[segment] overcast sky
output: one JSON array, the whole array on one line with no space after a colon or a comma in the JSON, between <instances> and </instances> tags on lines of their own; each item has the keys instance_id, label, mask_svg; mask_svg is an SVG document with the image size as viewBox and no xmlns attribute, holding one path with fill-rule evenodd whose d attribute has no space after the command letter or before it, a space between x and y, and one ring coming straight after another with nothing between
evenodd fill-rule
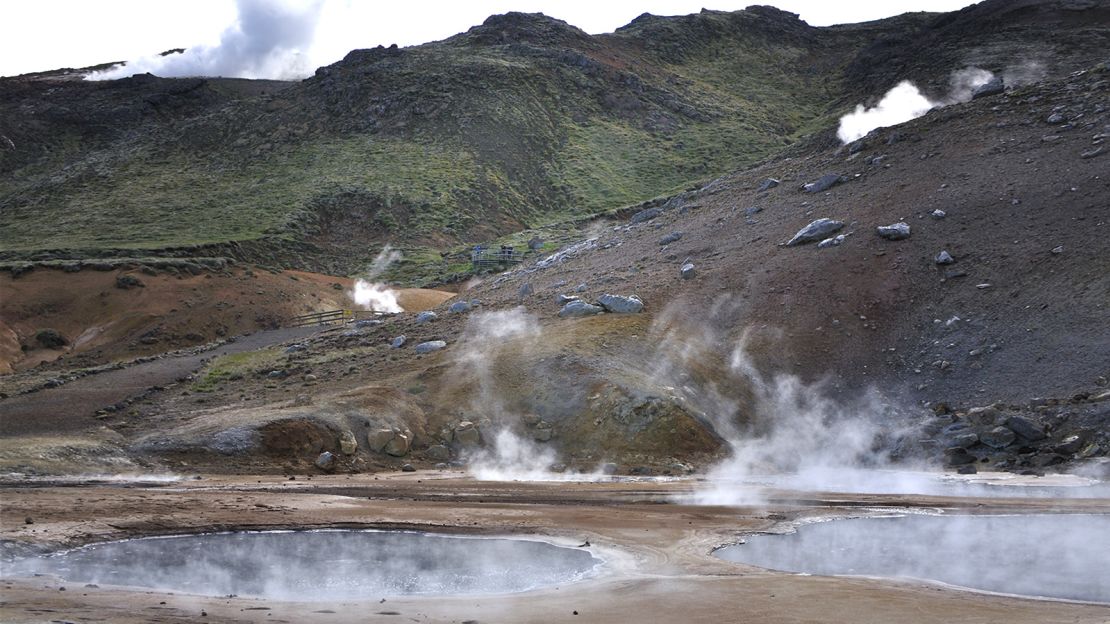
<instances>
[{"instance_id":1,"label":"overcast sky","mask_svg":"<svg viewBox=\"0 0 1110 624\"><path fill-rule=\"evenodd\" d=\"M965 0L894 0L872 1L786 0L464 0L438 2L415 0L0 0L0 75L6 76L65 67L82 67L111 61L130 60L133 68L159 73L155 58L141 64L142 57L173 48L189 48L204 54L174 70L167 68L162 75L191 71L259 77L281 71L295 56L300 73L338 60L352 49L395 44L404 46L442 39L481 23L489 15L511 11L540 12L562 19L590 33L611 32L644 12L660 15L682 15L703 9L738 10L755 3L770 4L798 14L812 25L859 22L912 11L951 11L973 3ZM253 55L268 57L237 64L234 56ZM249 24L244 27L246 13L255 13Z\"/></svg>"}]
</instances>

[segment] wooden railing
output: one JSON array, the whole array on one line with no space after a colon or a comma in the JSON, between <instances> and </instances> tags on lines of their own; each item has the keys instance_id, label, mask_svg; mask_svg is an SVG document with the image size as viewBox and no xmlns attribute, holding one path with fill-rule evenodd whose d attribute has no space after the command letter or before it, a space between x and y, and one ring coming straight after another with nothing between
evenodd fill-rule
<instances>
[{"instance_id":1,"label":"wooden railing","mask_svg":"<svg viewBox=\"0 0 1110 624\"><path fill-rule=\"evenodd\" d=\"M346 310L340 309L312 313L296 316L289 319L287 325L291 327L301 327L315 325L349 324L359 320L372 319L390 314L384 312L357 310Z\"/></svg>"},{"instance_id":2,"label":"wooden railing","mask_svg":"<svg viewBox=\"0 0 1110 624\"><path fill-rule=\"evenodd\" d=\"M524 258L524 254L516 251L511 247L506 246L499 249L489 249L482 247L476 247L471 252L471 256L472 266L476 269L490 267L495 267L512 264L516 264L522 262Z\"/></svg>"}]
</instances>

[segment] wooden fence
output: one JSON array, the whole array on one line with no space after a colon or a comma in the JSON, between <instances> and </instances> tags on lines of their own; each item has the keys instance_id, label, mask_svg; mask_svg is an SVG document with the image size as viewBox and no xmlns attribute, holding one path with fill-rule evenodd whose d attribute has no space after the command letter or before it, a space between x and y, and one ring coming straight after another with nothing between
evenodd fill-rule
<instances>
[{"instance_id":1,"label":"wooden fence","mask_svg":"<svg viewBox=\"0 0 1110 624\"><path fill-rule=\"evenodd\" d=\"M299 327L317 325L349 324L360 320L373 319L390 314L384 312L357 310L346 310L340 309L306 314L293 317L288 321L287 326L294 327Z\"/></svg>"},{"instance_id":2,"label":"wooden fence","mask_svg":"<svg viewBox=\"0 0 1110 624\"><path fill-rule=\"evenodd\" d=\"M508 246L502 246L498 249L490 249L480 246L476 246L471 252L471 258L473 269L490 268L494 268L506 265L517 264L523 261L524 257L523 253L515 251L514 247Z\"/></svg>"}]
</instances>

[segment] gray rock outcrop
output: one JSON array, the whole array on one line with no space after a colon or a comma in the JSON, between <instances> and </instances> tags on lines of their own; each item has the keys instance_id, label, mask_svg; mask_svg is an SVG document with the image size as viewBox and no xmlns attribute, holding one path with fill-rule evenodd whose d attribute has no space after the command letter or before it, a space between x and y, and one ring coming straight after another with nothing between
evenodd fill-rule
<instances>
[{"instance_id":1,"label":"gray rock outcrop","mask_svg":"<svg viewBox=\"0 0 1110 624\"><path fill-rule=\"evenodd\" d=\"M418 344L414 349L417 354L425 354L444 349L448 344L442 340L432 340L434 341L429 341Z\"/></svg>"},{"instance_id":2,"label":"gray rock outcrop","mask_svg":"<svg viewBox=\"0 0 1110 624\"><path fill-rule=\"evenodd\" d=\"M565 304L557 315L562 318L591 316L605 312L602 307L590 304L580 300L574 300Z\"/></svg>"},{"instance_id":3,"label":"gray rock outcrop","mask_svg":"<svg viewBox=\"0 0 1110 624\"><path fill-rule=\"evenodd\" d=\"M598 302L607 312L620 314L639 313L644 309L644 304L636 295L626 296L609 294L605 294L598 298Z\"/></svg>"},{"instance_id":4,"label":"gray rock outcrop","mask_svg":"<svg viewBox=\"0 0 1110 624\"><path fill-rule=\"evenodd\" d=\"M893 241L906 239L910 237L910 226L903 222L898 222L893 224L885 226L878 226L877 231L878 235L882 238Z\"/></svg>"},{"instance_id":5,"label":"gray rock outcrop","mask_svg":"<svg viewBox=\"0 0 1110 624\"><path fill-rule=\"evenodd\" d=\"M831 234L843 228L845 223L827 218L819 218L809 223L795 234L786 244L788 246L793 246L821 240L827 238Z\"/></svg>"}]
</instances>

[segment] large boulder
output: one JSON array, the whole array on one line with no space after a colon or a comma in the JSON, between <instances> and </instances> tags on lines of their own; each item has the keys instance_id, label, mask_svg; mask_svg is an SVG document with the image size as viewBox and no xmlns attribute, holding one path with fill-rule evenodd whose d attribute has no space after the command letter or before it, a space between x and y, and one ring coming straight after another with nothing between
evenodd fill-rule
<instances>
[{"instance_id":1,"label":"large boulder","mask_svg":"<svg viewBox=\"0 0 1110 624\"><path fill-rule=\"evenodd\" d=\"M348 430L344 430L340 433L338 441L341 453L345 455L352 455L357 451L358 443L354 434Z\"/></svg>"},{"instance_id":2,"label":"large boulder","mask_svg":"<svg viewBox=\"0 0 1110 624\"><path fill-rule=\"evenodd\" d=\"M841 174L831 173L823 176L812 182L803 185L803 191L810 193L817 193L822 192L830 188L843 180Z\"/></svg>"},{"instance_id":3,"label":"large boulder","mask_svg":"<svg viewBox=\"0 0 1110 624\"><path fill-rule=\"evenodd\" d=\"M314 462L315 466L321 470L329 472L335 469L336 458L333 453L326 451L320 454Z\"/></svg>"},{"instance_id":4,"label":"large boulder","mask_svg":"<svg viewBox=\"0 0 1110 624\"><path fill-rule=\"evenodd\" d=\"M767 178L761 183L756 191L761 193L766 191L779 185L780 181L776 179L772 178Z\"/></svg>"},{"instance_id":5,"label":"large boulder","mask_svg":"<svg viewBox=\"0 0 1110 624\"><path fill-rule=\"evenodd\" d=\"M974 100L982 97L986 97L1003 93L1005 89L1003 78L999 76L995 76L985 83L977 87L973 90L971 98Z\"/></svg>"},{"instance_id":6,"label":"large boulder","mask_svg":"<svg viewBox=\"0 0 1110 624\"><path fill-rule=\"evenodd\" d=\"M1046 438L1043 426L1023 416L1012 416L1005 421L1005 426L1020 436L1031 441L1037 441Z\"/></svg>"},{"instance_id":7,"label":"large boulder","mask_svg":"<svg viewBox=\"0 0 1110 624\"><path fill-rule=\"evenodd\" d=\"M831 234L843 228L845 223L827 218L820 218L811 222L796 233L792 239L786 243L788 247L826 239Z\"/></svg>"},{"instance_id":8,"label":"large boulder","mask_svg":"<svg viewBox=\"0 0 1110 624\"><path fill-rule=\"evenodd\" d=\"M391 348L396 349L403 347L407 341L407 335L401 335L394 338L391 342Z\"/></svg>"},{"instance_id":9,"label":"large boulder","mask_svg":"<svg viewBox=\"0 0 1110 624\"><path fill-rule=\"evenodd\" d=\"M396 457L403 457L409 452L412 440L412 433L406 430L405 432L397 432L386 444L382 450L387 454Z\"/></svg>"},{"instance_id":10,"label":"large boulder","mask_svg":"<svg viewBox=\"0 0 1110 624\"><path fill-rule=\"evenodd\" d=\"M643 310L644 304L636 295L626 296L609 294L605 294L598 298L598 303L607 311L613 313L638 313Z\"/></svg>"},{"instance_id":11,"label":"large boulder","mask_svg":"<svg viewBox=\"0 0 1110 624\"><path fill-rule=\"evenodd\" d=\"M464 313L470 310L472 305L467 301L458 301L453 303L449 306L448 311L452 313Z\"/></svg>"},{"instance_id":12,"label":"large boulder","mask_svg":"<svg viewBox=\"0 0 1110 624\"><path fill-rule=\"evenodd\" d=\"M450 451L446 445L438 444L429 447L425 452L425 456L430 460L440 462L445 462L450 460Z\"/></svg>"},{"instance_id":13,"label":"large boulder","mask_svg":"<svg viewBox=\"0 0 1110 624\"><path fill-rule=\"evenodd\" d=\"M374 452L382 452L388 443L392 440L395 435L394 430L389 428L381 428L367 433L367 445L370 450Z\"/></svg>"},{"instance_id":14,"label":"large boulder","mask_svg":"<svg viewBox=\"0 0 1110 624\"><path fill-rule=\"evenodd\" d=\"M899 222L885 226L878 226L877 231L878 235L882 238L893 241L898 240L902 240L910 237L910 226L903 222Z\"/></svg>"},{"instance_id":15,"label":"large boulder","mask_svg":"<svg viewBox=\"0 0 1110 624\"><path fill-rule=\"evenodd\" d=\"M686 280L693 279L696 275L696 269L694 264L690 263L684 263L680 269L680 277Z\"/></svg>"},{"instance_id":16,"label":"large boulder","mask_svg":"<svg viewBox=\"0 0 1110 624\"><path fill-rule=\"evenodd\" d=\"M432 340L434 341L429 341L418 344L414 349L417 354L425 354L444 349L448 344L442 340Z\"/></svg>"},{"instance_id":17,"label":"large boulder","mask_svg":"<svg viewBox=\"0 0 1110 624\"><path fill-rule=\"evenodd\" d=\"M636 224L648 221L657 217L662 214L662 210L659 208L648 208L633 215L630 220L630 224Z\"/></svg>"},{"instance_id":18,"label":"large boulder","mask_svg":"<svg viewBox=\"0 0 1110 624\"><path fill-rule=\"evenodd\" d=\"M979 436L980 442L989 447L996 449L1002 449L1012 444L1016 438L1016 434L1007 427L999 426L983 432Z\"/></svg>"},{"instance_id":19,"label":"large boulder","mask_svg":"<svg viewBox=\"0 0 1110 624\"><path fill-rule=\"evenodd\" d=\"M435 312L431 311L423 311L416 315L415 322L418 324L422 324L430 322L435 320L438 316Z\"/></svg>"},{"instance_id":20,"label":"large boulder","mask_svg":"<svg viewBox=\"0 0 1110 624\"><path fill-rule=\"evenodd\" d=\"M476 446L480 444L481 440L481 434L479 429L472 421L461 421L454 429L454 440L463 446Z\"/></svg>"},{"instance_id":21,"label":"large boulder","mask_svg":"<svg viewBox=\"0 0 1110 624\"><path fill-rule=\"evenodd\" d=\"M562 318L575 317L580 317L596 315L605 312L602 307L594 305L578 300L574 300L565 304L557 315Z\"/></svg>"}]
</instances>

